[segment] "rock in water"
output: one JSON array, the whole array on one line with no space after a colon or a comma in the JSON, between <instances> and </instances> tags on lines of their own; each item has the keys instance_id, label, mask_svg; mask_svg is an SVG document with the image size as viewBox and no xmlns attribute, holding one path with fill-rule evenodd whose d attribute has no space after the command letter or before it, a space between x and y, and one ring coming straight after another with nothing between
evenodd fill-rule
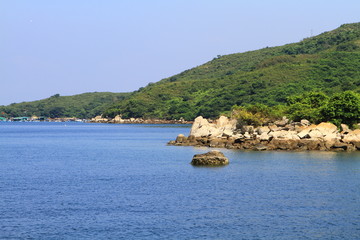
<instances>
[{"instance_id":1,"label":"rock in water","mask_svg":"<svg viewBox=\"0 0 360 240\"><path fill-rule=\"evenodd\" d=\"M197 166L220 166L229 164L229 162L228 158L226 158L222 152L215 150L210 151L210 152L202 154L195 154L193 158L191 164Z\"/></svg>"}]
</instances>

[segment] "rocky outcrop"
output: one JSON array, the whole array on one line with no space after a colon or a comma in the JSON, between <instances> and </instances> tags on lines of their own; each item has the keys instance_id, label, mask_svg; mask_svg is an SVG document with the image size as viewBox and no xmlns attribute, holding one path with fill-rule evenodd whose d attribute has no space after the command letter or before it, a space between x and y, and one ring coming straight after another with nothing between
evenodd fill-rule
<instances>
[{"instance_id":1,"label":"rocky outcrop","mask_svg":"<svg viewBox=\"0 0 360 240\"><path fill-rule=\"evenodd\" d=\"M204 146L218 148L241 149L248 149L260 151L269 150L287 150L300 151L311 150L334 151L349 151L360 150L360 129L351 131L345 124L341 126L341 133L334 124L326 122L315 125L306 120L302 120L299 122L291 122L285 118L279 121L261 127L247 126L236 127L236 120L227 118L223 116L213 122L207 120L202 117L196 118L192 126L189 137L180 134L175 141L170 141L169 145L196 146Z\"/></svg>"},{"instance_id":2,"label":"rocky outcrop","mask_svg":"<svg viewBox=\"0 0 360 240\"><path fill-rule=\"evenodd\" d=\"M194 155L192 160L191 163L192 165L197 166L221 166L229 164L229 162L228 158L226 158L222 152L215 150L214 150L207 153L202 154L198 154Z\"/></svg>"},{"instance_id":3,"label":"rocky outcrop","mask_svg":"<svg viewBox=\"0 0 360 240\"><path fill-rule=\"evenodd\" d=\"M191 136L200 137L217 137L228 136L232 136L236 127L236 120L230 120L226 117L225 116L221 116L215 123L211 123L206 119L205 119L201 116L200 116L195 119L191 129L190 134Z\"/></svg>"},{"instance_id":4,"label":"rocky outcrop","mask_svg":"<svg viewBox=\"0 0 360 240\"><path fill-rule=\"evenodd\" d=\"M105 123L109 121L107 118L103 118L102 116L97 116L93 118L89 121L91 122L100 123Z\"/></svg>"}]
</instances>

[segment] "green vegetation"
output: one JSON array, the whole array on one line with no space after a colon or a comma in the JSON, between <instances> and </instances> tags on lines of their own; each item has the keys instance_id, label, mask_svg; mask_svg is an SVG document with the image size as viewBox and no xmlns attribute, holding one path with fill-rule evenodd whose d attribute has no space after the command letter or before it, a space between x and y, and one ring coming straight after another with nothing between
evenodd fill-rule
<instances>
[{"instance_id":1,"label":"green vegetation","mask_svg":"<svg viewBox=\"0 0 360 240\"><path fill-rule=\"evenodd\" d=\"M281 119L281 117L285 115L294 121L298 121L305 119L317 124L321 122L331 122L340 127L341 122L353 128L357 126L354 125L360 122L360 94L353 91L345 91L340 93L336 93L330 97L321 92L309 92L288 97L285 105L278 105L271 107L262 104L258 104L242 106L233 106L231 115L238 120L238 125L251 125L258 126Z\"/></svg>"},{"instance_id":2,"label":"green vegetation","mask_svg":"<svg viewBox=\"0 0 360 240\"><path fill-rule=\"evenodd\" d=\"M360 94L355 93L351 91L344 91L346 92L334 94L329 100L326 105L319 109L324 122L325 121L330 121L339 126L342 123L348 124L348 125L353 127L353 125L360 122Z\"/></svg>"},{"instance_id":3,"label":"green vegetation","mask_svg":"<svg viewBox=\"0 0 360 240\"><path fill-rule=\"evenodd\" d=\"M329 101L329 97L324 94L325 93L319 92L310 92L299 95L288 97L287 102L287 108L284 113L289 116L292 120L296 121L300 121L302 119L306 119L312 122L317 123L323 120L320 109L327 105Z\"/></svg>"},{"instance_id":4,"label":"green vegetation","mask_svg":"<svg viewBox=\"0 0 360 240\"><path fill-rule=\"evenodd\" d=\"M108 106L125 98L130 94L127 93L94 92L95 93L87 93L71 96L61 96L57 93L49 98L37 101L20 103L16 104L11 104L7 106L0 106L1 117L5 117L36 116L42 116L54 118L64 117L90 118L102 113Z\"/></svg>"},{"instance_id":5,"label":"green vegetation","mask_svg":"<svg viewBox=\"0 0 360 240\"><path fill-rule=\"evenodd\" d=\"M278 47L265 48L260 50L215 57L212 61L149 85L136 91L128 98L113 105L104 111L103 115L111 117L121 113L124 118L137 117L171 119L178 119L182 117L187 120L191 120L200 115L209 118L214 118L225 112L230 110L233 105L244 106L250 104L262 104L268 106L286 105L289 96L312 92L322 92L329 96L349 90L360 93L360 23L342 25L337 29L304 40L300 42ZM312 106L312 102L306 103L293 99L301 104L292 106L294 111L293 118L299 118L304 110L311 120L318 120L314 110L300 109L305 105ZM328 112L330 118L338 117ZM313 96L314 98L319 97L321 101L327 101L319 96Z\"/></svg>"},{"instance_id":6,"label":"green vegetation","mask_svg":"<svg viewBox=\"0 0 360 240\"><path fill-rule=\"evenodd\" d=\"M233 106L232 110L231 117L237 119L239 126L248 125L252 125L256 127L281 119L284 115L286 111L287 107L280 105L270 107L263 104L255 104L253 105L237 106Z\"/></svg>"}]
</instances>

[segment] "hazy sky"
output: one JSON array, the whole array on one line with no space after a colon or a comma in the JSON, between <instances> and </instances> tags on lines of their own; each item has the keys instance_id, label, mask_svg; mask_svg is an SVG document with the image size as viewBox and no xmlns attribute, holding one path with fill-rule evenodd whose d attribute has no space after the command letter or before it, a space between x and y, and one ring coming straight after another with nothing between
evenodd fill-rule
<instances>
[{"instance_id":1,"label":"hazy sky","mask_svg":"<svg viewBox=\"0 0 360 240\"><path fill-rule=\"evenodd\" d=\"M6 105L14 102L31 101L45 98L55 94L68 95L98 91L124 92L136 90L150 82L155 82L206 62L218 55L254 50L268 46L276 46L299 41L306 37L337 28L342 24L360 21L360 0L220 0L51 0L0 0L0 78L1 84L0 105Z\"/></svg>"}]
</instances>

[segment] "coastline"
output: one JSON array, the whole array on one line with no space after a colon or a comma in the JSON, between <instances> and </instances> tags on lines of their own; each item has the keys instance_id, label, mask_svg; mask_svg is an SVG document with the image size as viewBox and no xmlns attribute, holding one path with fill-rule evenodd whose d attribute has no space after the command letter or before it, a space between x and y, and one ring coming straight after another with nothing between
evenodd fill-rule
<instances>
[{"instance_id":1,"label":"coastline","mask_svg":"<svg viewBox=\"0 0 360 240\"><path fill-rule=\"evenodd\" d=\"M114 118L104 118L101 116L97 116L89 121L91 123L104 123L123 124L192 124L195 122L193 121L187 121L183 119L182 118L178 120L174 119L175 120L156 119L152 119L134 118L124 119L119 115Z\"/></svg>"},{"instance_id":2,"label":"coastline","mask_svg":"<svg viewBox=\"0 0 360 240\"><path fill-rule=\"evenodd\" d=\"M276 150L293 151L349 151L360 151L360 129L350 130L346 125L342 125L343 130L339 131L337 127L332 123L324 122L317 125L311 124L306 120L299 122L291 122L285 118L281 121L258 127L250 126L246 126L236 127L236 119L229 119L223 116L214 122L216 123L212 123L201 117L196 118L192 126L189 137L179 134L175 140L168 142L168 145L220 148L263 151L272 151Z\"/></svg>"}]
</instances>

